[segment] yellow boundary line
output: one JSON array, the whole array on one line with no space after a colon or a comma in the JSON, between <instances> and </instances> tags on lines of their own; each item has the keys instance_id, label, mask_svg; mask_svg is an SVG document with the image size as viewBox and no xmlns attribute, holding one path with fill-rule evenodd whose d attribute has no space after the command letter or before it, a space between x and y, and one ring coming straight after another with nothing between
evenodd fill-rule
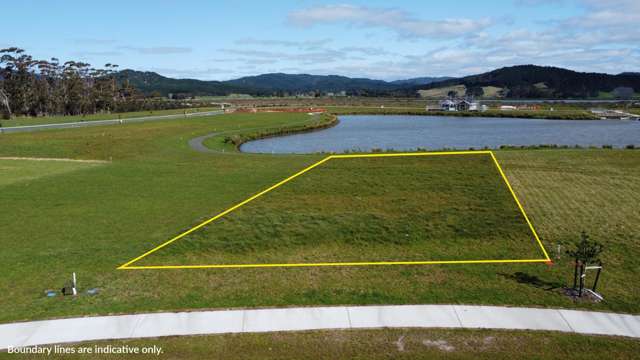
<instances>
[{"instance_id":1,"label":"yellow boundary line","mask_svg":"<svg viewBox=\"0 0 640 360\"><path fill-rule=\"evenodd\" d=\"M516 195L511 185L503 171L493 152L490 152L490 155L498 170L501 176L508 188L511 194L522 214L544 255L546 261L551 261L551 260L538 235L536 231L528 217L524 209Z\"/></svg>"},{"instance_id":2,"label":"yellow boundary line","mask_svg":"<svg viewBox=\"0 0 640 360\"><path fill-rule=\"evenodd\" d=\"M456 151L434 152L398 153L374 154L362 154L330 155L306 168L235 205L207 220L197 225L137 257L116 268L120 270L163 269L194 269L217 268L257 268L290 267L339 266L397 265L422 265L445 264L471 264L504 263L527 263L550 262L549 256L526 213L510 184L493 152L488 150L481 151ZM394 157L421 156L465 155L488 154L492 159L530 229L542 251L545 257L544 259L519 259L489 260L413 261L347 262L321 263L247 264L209 265L164 265L130 266L134 263L182 238L267 193L332 159L353 158Z\"/></svg>"},{"instance_id":3,"label":"yellow boundary line","mask_svg":"<svg viewBox=\"0 0 640 360\"><path fill-rule=\"evenodd\" d=\"M130 270L153 269L199 269L222 268L253 268L276 267L305 267L328 266L364 266L407 265L427 265L450 264L476 264L499 263L548 263L546 259L508 259L504 260L478 260L424 261L402 261L380 262L346 262L324 263L286 263L280 264L276 263L270 264L245 264L223 265L169 265L129 266L125 269Z\"/></svg>"}]
</instances>

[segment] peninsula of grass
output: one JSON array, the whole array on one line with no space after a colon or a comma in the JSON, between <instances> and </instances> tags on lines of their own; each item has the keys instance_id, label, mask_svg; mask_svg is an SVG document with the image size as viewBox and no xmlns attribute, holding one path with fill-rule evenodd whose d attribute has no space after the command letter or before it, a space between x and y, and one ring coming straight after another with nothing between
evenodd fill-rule
<instances>
[{"instance_id":1,"label":"peninsula of grass","mask_svg":"<svg viewBox=\"0 0 640 360\"><path fill-rule=\"evenodd\" d=\"M229 114L215 117L0 135L0 157L44 157L107 160L111 162L64 171L39 169L40 176L21 176L21 170L3 168L0 176L17 179L0 184L0 202L2 206L0 241L3 280L0 284L0 322L62 317L176 310L309 305L449 303L558 307L640 313L637 295L640 291L640 213L636 210L640 199L640 156L636 150L501 150L495 152L555 264L519 264L309 268L174 270L115 270L118 266L290 175L324 158L320 155L274 155L241 153L223 139L229 135L281 129L319 120L306 114L269 113L265 114ZM572 281L571 260L563 253L583 230L605 245L604 270L599 287L606 300L598 304L575 302L564 295L563 288ZM79 296L46 298L44 290L61 288L74 271L78 275ZM456 194L471 199L496 199L494 192L484 193L490 188L471 178L473 185ZM217 132L206 144L218 153L199 153L189 148L189 139ZM274 214L252 219L256 229L273 229ZM457 220L439 230L441 234L460 230ZM345 230L325 223L320 228L328 232ZM374 168L366 168L356 179L365 179ZM404 226L400 217L391 230L400 231ZM354 183L345 189L372 191ZM434 205L420 205L422 209L440 207L433 196ZM482 177L484 168L468 167ZM98 288L98 295L87 295L87 289ZM492 248L477 246L478 255ZM455 195L443 190L444 201ZM459 177L468 177L461 167ZM362 196L355 192L343 198Z\"/></svg>"},{"instance_id":2,"label":"peninsula of grass","mask_svg":"<svg viewBox=\"0 0 640 360\"><path fill-rule=\"evenodd\" d=\"M339 121L336 115L326 113L322 114L313 114L311 120L313 121L306 121L299 123L290 124L287 126L279 128L257 129L251 129L240 133L236 133L224 136L223 141L226 144L231 144L235 146L236 150L239 150L241 145L249 141L273 137L284 136L292 134L298 134L326 129L337 125ZM220 140L216 138L214 141Z\"/></svg>"}]
</instances>

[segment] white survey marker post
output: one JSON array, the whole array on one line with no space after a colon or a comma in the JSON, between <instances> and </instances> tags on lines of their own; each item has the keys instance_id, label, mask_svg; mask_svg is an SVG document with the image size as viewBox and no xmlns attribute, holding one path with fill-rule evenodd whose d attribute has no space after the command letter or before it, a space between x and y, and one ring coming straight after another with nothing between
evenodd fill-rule
<instances>
[{"instance_id":1,"label":"white survey marker post","mask_svg":"<svg viewBox=\"0 0 640 360\"><path fill-rule=\"evenodd\" d=\"M72 287L72 291L74 296L78 295L77 294L76 283L76 274L77 273L73 272Z\"/></svg>"}]
</instances>

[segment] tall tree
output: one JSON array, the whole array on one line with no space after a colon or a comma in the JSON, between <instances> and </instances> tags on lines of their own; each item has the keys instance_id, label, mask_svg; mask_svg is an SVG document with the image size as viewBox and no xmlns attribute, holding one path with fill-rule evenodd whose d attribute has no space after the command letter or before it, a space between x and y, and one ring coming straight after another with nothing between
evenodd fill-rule
<instances>
[{"instance_id":1,"label":"tall tree","mask_svg":"<svg viewBox=\"0 0 640 360\"><path fill-rule=\"evenodd\" d=\"M126 80L118 80L118 65L109 63L102 68L94 68L88 63L77 61L69 61L62 63L56 58L45 60L35 60L22 49L15 47L0 49L0 113L3 117L20 116L43 116L56 114L67 115L89 114L98 112L129 111L176 108L181 106L181 102L144 99L143 95Z\"/></svg>"},{"instance_id":2,"label":"tall tree","mask_svg":"<svg viewBox=\"0 0 640 360\"><path fill-rule=\"evenodd\" d=\"M0 105L2 108L2 114L4 119L10 119L11 117L11 110L8 97L2 88L0 88Z\"/></svg>"}]
</instances>

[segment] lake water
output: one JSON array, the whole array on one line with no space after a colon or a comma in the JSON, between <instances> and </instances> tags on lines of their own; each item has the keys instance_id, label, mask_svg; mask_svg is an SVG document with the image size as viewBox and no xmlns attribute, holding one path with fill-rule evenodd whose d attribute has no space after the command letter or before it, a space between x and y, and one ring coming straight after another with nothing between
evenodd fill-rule
<instances>
[{"instance_id":1,"label":"lake water","mask_svg":"<svg viewBox=\"0 0 640 360\"><path fill-rule=\"evenodd\" d=\"M354 115L339 117L341 123L331 128L314 132L251 141L242 145L241 150L245 152L264 153L305 153L359 151L367 152L373 149L414 150L418 148L433 150L447 148L456 149L481 148L486 147L497 148L503 145L532 145L547 144L591 146L611 145L615 147L623 147L629 144L640 146L640 121L624 120L599 120L595 121L573 120L544 120L538 119L426 116L388 115Z\"/></svg>"}]
</instances>

